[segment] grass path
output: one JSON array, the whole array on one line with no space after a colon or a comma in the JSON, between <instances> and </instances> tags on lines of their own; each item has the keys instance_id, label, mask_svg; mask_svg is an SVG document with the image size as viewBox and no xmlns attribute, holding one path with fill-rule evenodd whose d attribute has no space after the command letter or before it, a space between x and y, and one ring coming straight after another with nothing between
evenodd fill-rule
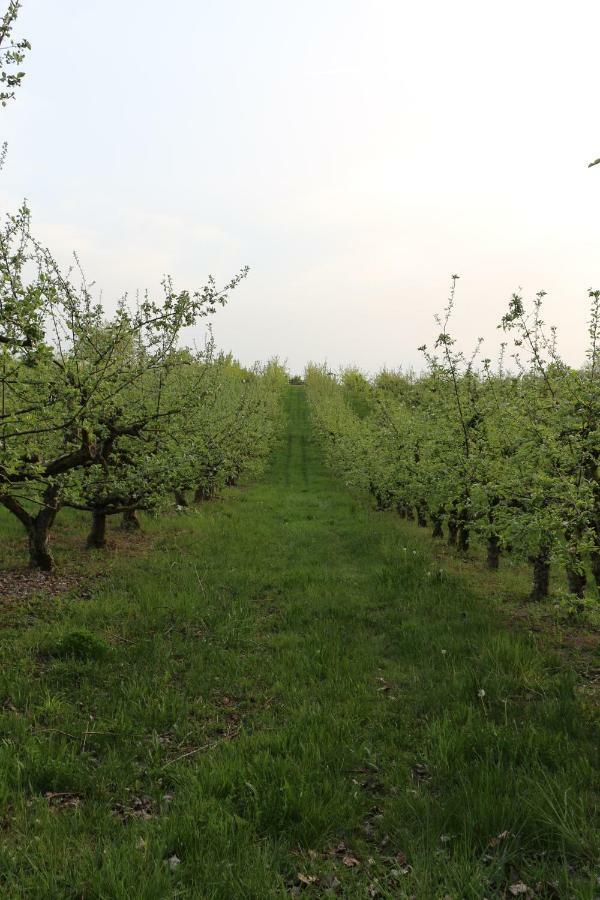
<instances>
[{"instance_id":1,"label":"grass path","mask_svg":"<svg viewBox=\"0 0 600 900\"><path fill-rule=\"evenodd\" d=\"M528 635L509 634L491 607L472 597L464 581L437 572L399 520L375 513L340 486L325 468L310 427L303 389L289 388L287 432L262 483L232 491L223 500L192 513L149 524L156 549L150 556L117 562L91 599L37 600L17 609L5 607L0 651L0 893L7 898L153 898L266 898L292 895L470 900L518 896L592 898L596 897L598 765L592 718L575 690L572 676Z\"/></svg>"}]
</instances>

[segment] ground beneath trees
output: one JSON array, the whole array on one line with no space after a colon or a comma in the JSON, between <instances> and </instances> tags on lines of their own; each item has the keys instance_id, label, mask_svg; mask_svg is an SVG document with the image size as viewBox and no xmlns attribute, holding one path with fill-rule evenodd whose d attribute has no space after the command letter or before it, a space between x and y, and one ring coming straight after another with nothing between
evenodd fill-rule
<instances>
[{"instance_id":1,"label":"ground beneath trees","mask_svg":"<svg viewBox=\"0 0 600 900\"><path fill-rule=\"evenodd\" d=\"M497 612L459 576L443 574L408 527L353 498L326 469L310 428L303 388L288 392L288 430L262 483L229 492L223 501L149 525L152 551L113 563L91 596L28 604L27 616L5 621L0 644L0 889L8 898L262 898L293 895L471 900L496 897L594 898L598 892L598 728L566 662L537 644L534 635L507 630Z\"/></svg>"}]
</instances>

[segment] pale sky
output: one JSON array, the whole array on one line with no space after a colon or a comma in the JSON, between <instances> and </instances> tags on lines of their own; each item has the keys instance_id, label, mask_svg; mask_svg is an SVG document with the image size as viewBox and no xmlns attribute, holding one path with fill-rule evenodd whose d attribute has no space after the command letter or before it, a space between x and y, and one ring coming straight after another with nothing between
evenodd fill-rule
<instances>
[{"instance_id":1,"label":"pale sky","mask_svg":"<svg viewBox=\"0 0 600 900\"><path fill-rule=\"evenodd\" d=\"M466 349L480 334L489 338L489 353L498 341L497 325L512 291L549 291L547 318L558 325L561 348L571 363L583 359L588 287L600 287L600 166L588 170L587 163L600 155L599 3L595 0L505 0L501 2L386 0L169 0L25 0L17 32L33 43L18 100L0 114L10 156L0 179L3 209L13 209L25 195L32 209L34 232L65 263L76 249L89 278L101 286L108 305L124 291L157 286L163 273L171 273L179 287L201 286L210 271L222 282L247 263L252 272L214 319L217 343L247 363L279 354L297 372L310 360L357 364L367 370L421 364L417 346L435 337L434 313L444 306L451 273L460 273L455 328Z\"/></svg>"}]
</instances>

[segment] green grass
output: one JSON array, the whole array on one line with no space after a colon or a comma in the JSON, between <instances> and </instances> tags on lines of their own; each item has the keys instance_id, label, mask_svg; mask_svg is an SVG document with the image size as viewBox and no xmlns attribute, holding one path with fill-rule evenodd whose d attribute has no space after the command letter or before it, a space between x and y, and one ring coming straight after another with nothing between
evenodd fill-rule
<instances>
[{"instance_id":1,"label":"green grass","mask_svg":"<svg viewBox=\"0 0 600 900\"><path fill-rule=\"evenodd\" d=\"M195 512L146 523L152 535L144 553L112 560L90 598L33 599L1 606L0 743L0 893L7 898L141 898L264 898L290 895L471 900L510 896L509 887L523 881L539 897L594 898L598 893L598 734L589 708L581 706L569 668L526 633L508 632L495 607L470 590L466 578L441 573L407 526L392 517L378 515L343 489L325 468L309 426L303 388L291 387L288 396L289 428L262 483L228 492L226 498Z\"/></svg>"}]
</instances>

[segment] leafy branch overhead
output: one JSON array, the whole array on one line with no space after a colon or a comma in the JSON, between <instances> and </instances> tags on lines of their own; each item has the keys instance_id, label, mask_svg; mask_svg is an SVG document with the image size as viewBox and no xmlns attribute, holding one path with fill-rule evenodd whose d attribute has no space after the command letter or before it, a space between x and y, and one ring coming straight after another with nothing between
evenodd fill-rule
<instances>
[{"instance_id":1,"label":"leafy branch overhead","mask_svg":"<svg viewBox=\"0 0 600 900\"><path fill-rule=\"evenodd\" d=\"M25 59L26 52L32 48L27 39L14 39L13 30L22 5L20 0L11 0L0 24L0 102L2 106L6 106L9 100L14 99L16 90L21 84L25 74L20 68Z\"/></svg>"}]
</instances>

